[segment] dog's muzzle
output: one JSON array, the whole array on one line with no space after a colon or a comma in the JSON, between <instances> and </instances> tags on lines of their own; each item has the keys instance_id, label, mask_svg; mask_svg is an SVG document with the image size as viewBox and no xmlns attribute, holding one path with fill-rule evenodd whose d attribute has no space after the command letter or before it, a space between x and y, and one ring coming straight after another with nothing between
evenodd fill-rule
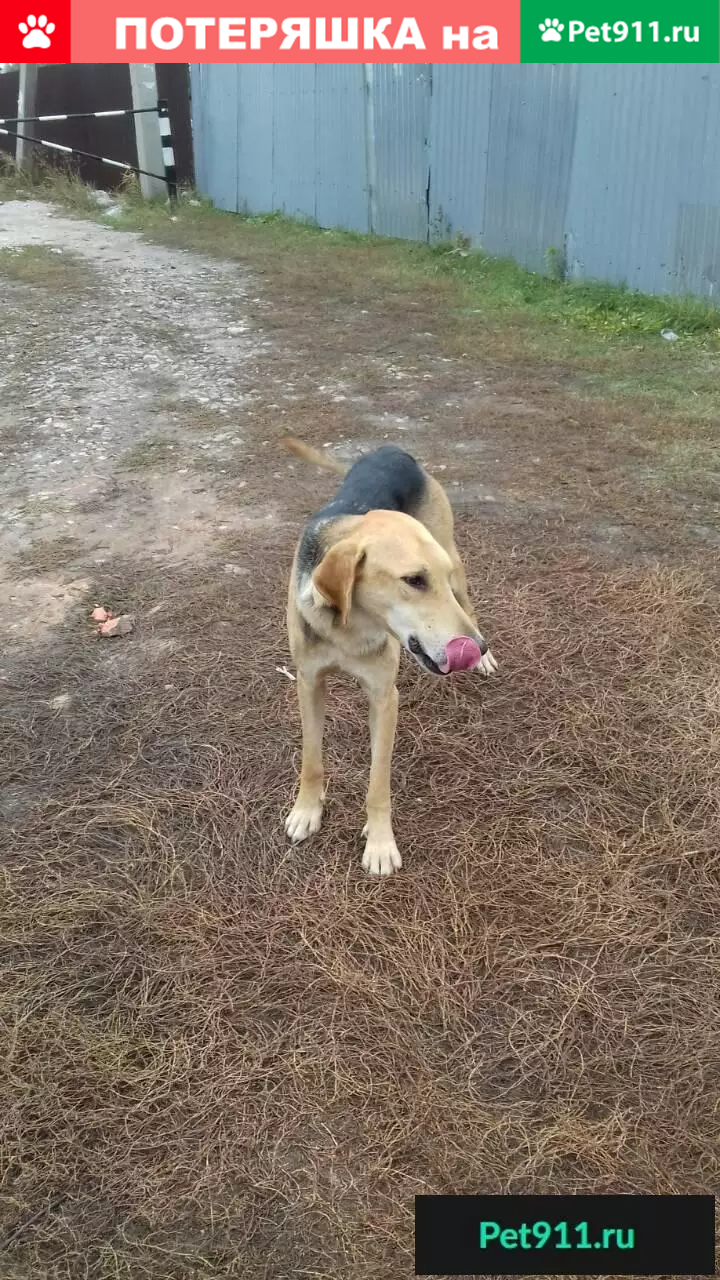
<instances>
[{"instance_id":1,"label":"dog's muzzle","mask_svg":"<svg viewBox=\"0 0 720 1280\"><path fill-rule=\"evenodd\" d=\"M433 674L438 675L444 674L442 670L426 652L416 637L412 634L408 640L407 646L409 650L420 662L425 668Z\"/></svg>"},{"instance_id":2,"label":"dog's muzzle","mask_svg":"<svg viewBox=\"0 0 720 1280\"><path fill-rule=\"evenodd\" d=\"M482 637L479 642L468 636L453 637L445 646L443 660L439 664L428 654L415 635L408 638L408 649L421 663L428 670L434 674L445 675L458 671L471 670L480 665L484 656L488 651L488 646Z\"/></svg>"}]
</instances>

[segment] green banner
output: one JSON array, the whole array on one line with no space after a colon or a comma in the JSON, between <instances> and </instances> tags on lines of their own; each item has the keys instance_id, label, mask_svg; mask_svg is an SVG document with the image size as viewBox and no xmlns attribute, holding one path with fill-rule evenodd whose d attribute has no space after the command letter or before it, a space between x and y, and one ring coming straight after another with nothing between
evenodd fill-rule
<instances>
[{"instance_id":1,"label":"green banner","mask_svg":"<svg viewBox=\"0 0 720 1280\"><path fill-rule=\"evenodd\" d=\"M525 63L717 63L720 57L720 8L717 0L550 0L521 0L521 61Z\"/></svg>"}]
</instances>

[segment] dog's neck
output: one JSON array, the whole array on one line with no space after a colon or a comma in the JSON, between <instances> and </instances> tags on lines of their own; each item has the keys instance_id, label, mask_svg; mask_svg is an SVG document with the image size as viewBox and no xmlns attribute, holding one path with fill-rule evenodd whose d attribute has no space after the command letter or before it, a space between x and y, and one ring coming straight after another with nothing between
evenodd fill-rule
<instances>
[{"instance_id":1,"label":"dog's neck","mask_svg":"<svg viewBox=\"0 0 720 1280\"><path fill-rule=\"evenodd\" d=\"M389 631L356 606L351 606L346 624L342 625L338 610L328 603L314 585L310 574L300 584L297 600L298 610L303 621L320 642L324 642L357 656L377 652L387 644Z\"/></svg>"}]
</instances>

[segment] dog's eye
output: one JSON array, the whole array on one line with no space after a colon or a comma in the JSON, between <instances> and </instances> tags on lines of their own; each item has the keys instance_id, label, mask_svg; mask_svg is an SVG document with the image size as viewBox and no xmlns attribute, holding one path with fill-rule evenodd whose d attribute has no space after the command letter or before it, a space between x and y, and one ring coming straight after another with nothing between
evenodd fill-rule
<instances>
[{"instance_id":1,"label":"dog's eye","mask_svg":"<svg viewBox=\"0 0 720 1280\"><path fill-rule=\"evenodd\" d=\"M403 578L403 581L409 586L417 590L423 590L427 588L428 582L425 574L419 573L421 574L410 575Z\"/></svg>"}]
</instances>

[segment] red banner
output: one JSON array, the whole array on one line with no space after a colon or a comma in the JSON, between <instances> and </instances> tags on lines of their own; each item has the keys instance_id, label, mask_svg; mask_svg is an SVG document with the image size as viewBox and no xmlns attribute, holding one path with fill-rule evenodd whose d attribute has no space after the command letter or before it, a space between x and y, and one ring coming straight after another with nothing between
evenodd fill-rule
<instances>
[{"instance_id":1,"label":"red banner","mask_svg":"<svg viewBox=\"0 0 720 1280\"><path fill-rule=\"evenodd\" d=\"M42 12L28 12L28 1L5 0L0 25L0 57L7 62L274 62L514 63L520 60L520 0L487 0L475 7L464 1L444 7L426 3L394 11L387 8L341 12L348 4L331 9L315 2L312 7L292 6L280 10L275 0L266 8L238 10L237 1L187 0L187 7L175 8L173 0L137 4L130 0L43 0Z\"/></svg>"}]
</instances>

